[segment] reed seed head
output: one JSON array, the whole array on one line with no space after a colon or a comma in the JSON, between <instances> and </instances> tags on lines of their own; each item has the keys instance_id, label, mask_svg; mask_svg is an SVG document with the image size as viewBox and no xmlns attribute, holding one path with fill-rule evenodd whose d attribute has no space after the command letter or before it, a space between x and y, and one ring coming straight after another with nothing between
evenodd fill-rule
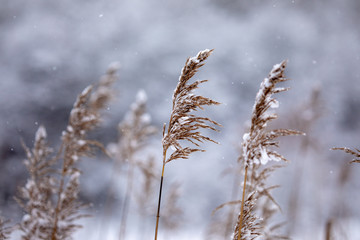
<instances>
[{"instance_id":1,"label":"reed seed head","mask_svg":"<svg viewBox=\"0 0 360 240\"><path fill-rule=\"evenodd\" d=\"M286 161L285 157L269 148L272 146L278 146L278 142L274 140L280 136L299 135L303 135L303 133L298 131L287 129L277 129L269 131L265 129L269 122L277 118L277 115L273 113L267 113L270 108L276 108L279 106L279 102L274 98L272 98L273 94L286 91L289 89L287 88L280 88L276 87L277 83L283 82L288 80L284 74L287 62L284 61L279 64L274 65L267 78L263 80L257 93L252 115L250 132L243 135L243 158L247 166L254 164L266 164L269 160L279 161L281 160Z\"/></svg>"},{"instance_id":2,"label":"reed seed head","mask_svg":"<svg viewBox=\"0 0 360 240\"><path fill-rule=\"evenodd\" d=\"M221 104L211 99L198 95L194 95L194 90L197 89L200 84L205 82L208 80L196 81L189 84L189 80L193 77L200 67L204 66L204 61L209 57L213 50L206 49L206 50L201 51L194 57L188 58L182 70L177 87L175 89L173 96L173 107L166 134L166 126L164 126L162 144L163 142L163 152L165 156L167 151L172 145L175 149L175 150L170 157L163 160L166 163L179 158L187 159L192 152L203 151L200 147L200 143L207 141L217 143L212 139L203 135L199 130L203 129L218 130L213 126L219 126L221 125L209 118L197 116L191 113L200 109L204 110L204 106L216 105ZM180 143L183 140L190 142L197 147L182 147Z\"/></svg>"}]
</instances>

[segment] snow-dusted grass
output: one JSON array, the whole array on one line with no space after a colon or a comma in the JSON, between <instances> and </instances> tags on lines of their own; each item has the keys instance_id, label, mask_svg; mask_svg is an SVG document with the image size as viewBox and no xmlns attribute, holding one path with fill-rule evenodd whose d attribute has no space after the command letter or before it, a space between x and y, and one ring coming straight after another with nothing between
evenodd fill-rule
<instances>
[{"instance_id":1,"label":"snow-dusted grass","mask_svg":"<svg viewBox=\"0 0 360 240\"><path fill-rule=\"evenodd\" d=\"M155 162L143 149L146 144L145 139L154 132L154 128L149 125L151 118L145 111L146 95L141 90L124 121L119 125L120 141L109 148L114 158L118 158L120 167L127 164L128 182L116 182L115 186L128 186L122 195L104 193L107 198L112 197L115 204L123 201L121 205L112 205L109 215L95 214L91 220L85 220L79 199L81 168L78 162L83 156L91 156L93 152L91 146L97 146L107 153L101 144L86 137L88 131L93 129L99 123L100 117L99 110L105 107L110 95L109 84L104 83L91 95L91 87L87 88L80 94L71 111L68 125L62 135L62 144L52 159L48 156L54 151L46 146L47 133L44 127L40 126L35 136L34 147L30 149L26 148L27 158L26 164L30 174L29 180L21 190L21 203L25 213L20 224L20 230L13 231L12 238L57 240L64 239L119 239L119 227L121 239L152 238L156 219L155 240L160 219L158 239L211 239L211 235L196 226L184 231L177 229L182 220L181 216L183 209L191 209L196 220L195 212L199 210L192 202L184 202L182 209L176 205L180 192L179 184L169 185L165 194L169 201L160 216L160 199L156 218L152 194L154 179L160 176L159 171L154 170ZM253 109L250 131L243 135L242 154L239 160L240 170L235 173L244 176L242 197L230 203L240 205L235 212L239 217L228 222L234 230L232 236L234 240L286 238L285 230L287 226L282 224L276 226L277 222L271 218L281 207L269 191L279 186L268 184L268 178L277 167L276 162L286 161L285 157L274 151L273 147L278 147L277 137L302 134L301 132L287 129L266 130L270 121L278 117L274 114L266 111L279 107L279 101L271 97L276 93L287 91L287 88L275 87L275 84L286 81L284 74L286 61L274 66L269 75L261 84ZM187 83L213 50L203 50L195 57L188 59L174 93L172 110L168 128L164 126L163 135L163 165L160 186L161 192L165 164L180 158L187 159L190 155L201 156L193 152L203 152L199 145L206 141L215 142L212 138L204 136L199 130L209 129L214 131L219 124L209 118L195 115L196 110L201 109L206 105L218 105L219 103L205 97L193 95L193 90L205 81L196 81L191 84ZM356 230L360 223L357 219L346 217L333 218L328 217L332 227L327 234L336 239L347 238L352 239L359 234ZM310 236L294 234L293 239L324 238L327 227L315 229ZM216 239L225 228L225 220L221 219L217 224L217 228L212 229ZM5 239L9 229L0 222L0 236ZM195 170L200 176L207 167L190 163L191 167L197 166L200 170ZM206 192L207 185L197 187L199 195ZM359 157L358 150L341 149ZM182 144L184 139L195 145L194 148ZM114 70L109 70L107 77L113 79ZM120 213L122 221L115 216ZM225 232L225 238L229 238L229 233ZM132 171L136 165L139 171ZM202 199L203 205L208 203ZM129 207L130 203L135 206Z\"/></svg>"}]
</instances>

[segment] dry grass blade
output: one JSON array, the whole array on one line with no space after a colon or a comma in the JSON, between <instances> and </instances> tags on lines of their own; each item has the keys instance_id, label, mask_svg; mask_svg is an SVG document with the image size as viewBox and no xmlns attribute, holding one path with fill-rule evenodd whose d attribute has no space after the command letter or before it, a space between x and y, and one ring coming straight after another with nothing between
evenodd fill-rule
<instances>
[{"instance_id":1,"label":"dry grass blade","mask_svg":"<svg viewBox=\"0 0 360 240\"><path fill-rule=\"evenodd\" d=\"M355 158L350 162L353 163L360 163L360 150L358 149L352 150L346 147L337 147L335 148L330 149L333 150L341 150L354 156Z\"/></svg>"},{"instance_id":2,"label":"dry grass blade","mask_svg":"<svg viewBox=\"0 0 360 240\"><path fill-rule=\"evenodd\" d=\"M212 211L212 215L216 214L214 213L221 209L225 207L225 206L234 205L240 204L241 202L240 200L236 200L234 201L230 201L225 203L218 206Z\"/></svg>"}]
</instances>

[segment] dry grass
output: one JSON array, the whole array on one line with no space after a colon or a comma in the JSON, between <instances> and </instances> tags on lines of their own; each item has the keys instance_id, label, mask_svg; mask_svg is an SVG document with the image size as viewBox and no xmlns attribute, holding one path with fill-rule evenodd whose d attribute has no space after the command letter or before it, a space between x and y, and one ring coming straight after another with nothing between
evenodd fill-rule
<instances>
[{"instance_id":1,"label":"dry grass","mask_svg":"<svg viewBox=\"0 0 360 240\"><path fill-rule=\"evenodd\" d=\"M256 232L247 221L250 219L254 221L253 224L257 224L256 223L251 211L246 211L246 207L245 202L251 200L254 206L257 198L265 197L278 206L278 205L270 193L270 190L278 186L267 186L266 181L270 173L276 169L274 166L265 168L261 171L261 165L265 165L270 161L280 162L281 161L287 161L285 157L273 150L273 147L278 147L279 145L276 139L281 136L302 135L303 133L295 130L283 129L267 130L267 126L269 122L277 118L276 114L267 112L271 108L277 108L279 104L277 100L271 97L272 95L281 92L287 91L289 88L279 88L275 85L287 80L284 74L286 64L286 60L278 64L276 64L270 72L267 78L263 80L260 86L259 92L257 93L252 115L250 131L243 136L242 151L242 155L239 162L244 166L244 177L242 198L240 211L234 234L238 240L243 239L254 239L259 235L256 227ZM261 226L263 233L267 224L264 219ZM255 197L245 199L246 193L254 194ZM267 205L262 205L263 211L268 212ZM271 232L268 237L261 234L266 239L271 239ZM249 183L248 181L249 174Z\"/></svg>"},{"instance_id":2,"label":"dry grass","mask_svg":"<svg viewBox=\"0 0 360 240\"><path fill-rule=\"evenodd\" d=\"M117 146L111 147L116 163L120 167L115 167L114 169L127 166L126 188L125 199L122 205L120 229L119 239L125 239L126 233L127 217L132 200L134 176L135 167L139 167L142 171L149 183L145 182L145 195L149 194L151 182L150 176L154 175L151 164L152 164L151 159L146 163L144 163L143 156L141 156L139 160L138 152L142 150L146 147L149 137L155 133L157 129L150 123L151 117L146 111L146 107L147 97L145 91L142 90L137 93L136 101L132 104L130 110L125 116L124 120L118 125L119 139ZM143 164L147 164L147 168L145 170ZM108 206L109 202L105 205Z\"/></svg>"},{"instance_id":3,"label":"dry grass","mask_svg":"<svg viewBox=\"0 0 360 240\"><path fill-rule=\"evenodd\" d=\"M88 215L81 214L81 210L85 205L78 200L79 188L79 180L81 173L77 166L81 158L88 157L93 155L94 147L99 147L103 149L101 143L87 138L88 132L94 129L100 122L100 110L105 107L112 94L111 85L115 80L116 66L111 66L106 74L101 80L93 92L92 91L93 87L89 86L79 95L71 111L68 125L62 134L61 141L61 145L56 152L47 145L46 138L47 136L45 127L40 126L36 133L34 145L31 150L24 146L27 156L25 163L28 169L30 176L25 186L20 189L20 197L18 201L25 213L20 226L22 233L22 239L26 240L35 239L57 240L64 239L71 239L74 232L82 226L76 223L77 220ZM61 168L57 170L55 165L61 162Z\"/></svg>"},{"instance_id":4,"label":"dry grass","mask_svg":"<svg viewBox=\"0 0 360 240\"><path fill-rule=\"evenodd\" d=\"M48 145L46 128L41 125L36 132L33 146L29 148L23 144L27 158L24 162L29 174L27 181L19 190L18 202L24 211L24 215L19 225L22 240L49 240L72 239L75 231L83 226L77 221L89 215L83 213L86 205L79 200L81 170L78 163L84 158L93 157L96 150L100 149L107 153L101 143L88 138L88 134L97 127L101 121L101 112L107 105L114 95L112 85L117 78L116 74L117 66L113 64L95 87L89 86L77 97L70 114L68 124L61 136L61 146L53 148ZM241 151L236 168L232 200L219 206L215 211L230 205L236 207L236 211L231 210L225 219L220 219L212 228L216 239L222 238L229 239L229 232L232 228L232 240L252 240L259 239L270 240L291 238L279 231L285 224L274 222L274 216L282 209L271 192L280 185L271 185L269 179L288 160L274 149L279 146L278 138L283 136L304 135L302 132L284 128L269 129L268 124L278 116L273 112L280 104L273 96L289 89L276 86L288 80L284 74L287 62L283 61L273 67L268 76L262 82L256 97L251 117L251 124L247 132L243 136ZM126 239L127 223L131 204L137 203L141 218L154 214L156 197L155 188L159 183L156 177L160 175L155 157L144 154L150 136L156 133L156 129L150 122L150 116L146 111L146 93L140 91L125 117L118 127L119 137L118 142L113 144L108 148L116 166L113 173L119 169L126 169L124 198L119 219L120 229L119 239ZM168 125L163 125L162 140L162 163L155 229L155 240L158 235L165 166L173 160L188 159L193 152L203 152L205 142L218 143L204 134L203 130L217 131L220 124L207 117L199 116L196 112L208 106L219 105L218 101L193 93L205 80L189 82L214 50L207 49L186 60L172 98L172 109ZM177 205L180 195L180 183L173 183L165 197L161 215L164 228L169 231L178 228L183 218L183 209ZM299 112L306 112L306 119L295 114L296 124L302 131L311 131L312 124L323 114L319 109L319 91L316 90L307 104ZM8 227L8 222L0 218L0 240L9 238L14 227ZM325 227L326 239L332 239L336 221L330 217ZM341 150L354 156L353 162L360 163L360 149L334 148L332 150ZM340 188L348 180L347 167L339 178ZM110 198L115 191L111 183L105 207L111 208ZM304 138L301 150L306 149L313 145L311 138ZM140 232L145 228L145 220L139 226ZM238 186L243 176L241 190ZM241 200L237 195L241 191Z\"/></svg>"},{"instance_id":5,"label":"dry grass","mask_svg":"<svg viewBox=\"0 0 360 240\"><path fill-rule=\"evenodd\" d=\"M175 89L172 99L172 110L166 132L166 126L164 123L162 144L163 148L163 162L160 186L157 216L155 231L155 239L157 239L162 190L165 165L173 160L182 159L187 159L191 153L204 150L199 148L201 143L205 141L216 142L210 138L203 135L199 130L203 129L218 130L211 125L219 126L221 125L207 117L200 117L191 113L206 106L217 105L220 103L205 97L193 94L193 91L198 88L199 84L206 82L208 80L196 81L189 84L189 80L193 77L200 67L204 66L204 61L209 57L213 50L205 50L201 51L194 57L188 58L181 72L178 83ZM196 147L182 147L179 141L187 141L193 144ZM173 153L167 158L167 152L170 147L174 148Z\"/></svg>"}]
</instances>

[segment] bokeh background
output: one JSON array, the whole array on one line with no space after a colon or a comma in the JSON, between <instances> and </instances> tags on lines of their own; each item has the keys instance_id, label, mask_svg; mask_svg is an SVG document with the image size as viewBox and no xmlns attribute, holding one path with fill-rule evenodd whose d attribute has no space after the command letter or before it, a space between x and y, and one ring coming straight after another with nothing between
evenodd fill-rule
<instances>
[{"instance_id":1,"label":"bokeh background","mask_svg":"<svg viewBox=\"0 0 360 240\"><path fill-rule=\"evenodd\" d=\"M56 148L60 140L61 132L66 126L69 113L78 93L88 85L96 82L114 60L120 62L119 79L115 86L117 96L104 114L104 123L92 136L107 145L118 140L117 125L124 117L138 90L145 89L148 99L148 109L153 125L161 129L163 123L168 121L171 108L171 97L185 59L206 48L216 50L195 78L211 80L200 88L198 92L221 102L220 106L206 109L206 114L223 125L220 133L207 133L221 144L205 144L206 153L193 154L190 160L181 160L167 164L164 193L171 191L171 182L178 182L180 193L178 203L183 212L176 229L164 231L161 236L165 239L209 239L209 225L219 216L210 214L216 206L230 200L234 178L230 170L235 168L240 145L259 85L274 64L288 58L287 76L292 80L283 85L291 87L290 91L278 95L280 106L275 126L307 130L307 137L285 138L280 151L291 161L288 165L274 173L270 182L283 185L272 192L283 209L276 221L287 220L288 224L283 227L284 232L290 232L293 239L324 239L326 222L334 218L338 239L358 239L360 222L359 164L348 165L351 157L341 152L328 150L335 146L359 147L360 143L360 83L360 2L356 0L251 0L198 0L194 1L166 0L78 0L44 1L0 0L0 204L1 214L15 223L21 219L22 212L13 198L17 193L17 186L24 184L27 176L23 162L25 155L20 143L21 138L29 146L33 144L34 134L41 123L47 128L50 144ZM93 217L84 221L84 229L78 231L75 239L117 239L121 202L123 198L125 175L121 172L111 180L112 160L100 154L96 159L86 159L81 166L83 171L81 199L93 203L93 208L89 210ZM152 238L155 213L141 218L135 202L130 209L127 233L129 239ZM104 217L103 212L108 187L111 181L115 182L117 195L111 215ZM161 136L160 132L150 140L149 153L155 156L157 165L161 168ZM297 201L296 217L291 215L290 198L295 194ZM317 104L307 105L314 91L320 92ZM148 223L139 231L139 222ZM104 227L97 227L100 218Z\"/></svg>"}]
</instances>

